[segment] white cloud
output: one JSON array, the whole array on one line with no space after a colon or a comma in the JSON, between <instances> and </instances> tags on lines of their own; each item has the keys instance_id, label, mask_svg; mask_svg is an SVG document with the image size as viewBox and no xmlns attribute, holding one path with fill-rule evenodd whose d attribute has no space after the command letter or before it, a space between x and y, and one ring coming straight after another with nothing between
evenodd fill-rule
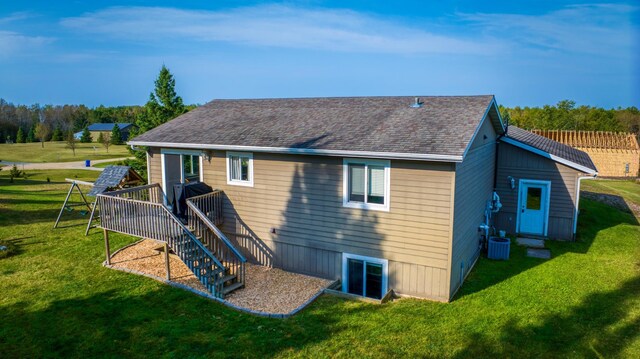
<instances>
[{"instance_id":1,"label":"white cloud","mask_svg":"<svg viewBox=\"0 0 640 359\"><path fill-rule=\"evenodd\" d=\"M409 26L348 10L306 9L281 5L263 5L222 11L181 10L172 8L115 7L61 20L63 26L84 32L135 41L163 43L169 41L194 40L202 42L226 42L251 45L303 49L400 54L490 54L503 48L501 41L488 37L449 35L430 32L428 24L422 24L422 28Z\"/></svg>"},{"instance_id":2,"label":"white cloud","mask_svg":"<svg viewBox=\"0 0 640 359\"><path fill-rule=\"evenodd\" d=\"M51 38L39 36L28 36L17 32L0 30L0 58L12 56L32 50L36 49L53 41L53 39Z\"/></svg>"},{"instance_id":3,"label":"white cloud","mask_svg":"<svg viewBox=\"0 0 640 359\"><path fill-rule=\"evenodd\" d=\"M546 51L578 53L611 56L618 56L622 53L626 56L631 54L639 36L637 26L633 24L632 18L639 8L626 5L599 4L597 5L575 5L566 7L559 10L540 15L504 14L493 13L457 14L460 18L473 24L486 34L497 36L508 39L516 46L522 48L532 48Z\"/></svg>"}]
</instances>

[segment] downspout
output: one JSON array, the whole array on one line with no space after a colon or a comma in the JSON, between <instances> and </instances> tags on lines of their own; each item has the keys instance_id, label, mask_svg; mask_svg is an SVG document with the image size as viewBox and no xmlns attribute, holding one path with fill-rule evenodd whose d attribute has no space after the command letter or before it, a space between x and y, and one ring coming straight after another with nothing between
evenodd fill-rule
<instances>
[{"instance_id":1,"label":"downspout","mask_svg":"<svg viewBox=\"0 0 640 359\"><path fill-rule=\"evenodd\" d=\"M497 137L496 142L496 147L494 161L494 168L493 189L495 193L497 186L498 163L498 156L500 139L507 135L508 131L508 125L509 127L508 118L506 123L504 132Z\"/></svg>"},{"instance_id":2,"label":"downspout","mask_svg":"<svg viewBox=\"0 0 640 359\"><path fill-rule=\"evenodd\" d=\"M594 179L597 177L597 173L592 176L590 176L578 177L577 182L576 202L575 209L574 217L573 230L573 235L572 233L573 240L576 240L577 227L577 223L579 212L579 205L580 195L581 181L585 179Z\"/></svg>"}]
</instances>

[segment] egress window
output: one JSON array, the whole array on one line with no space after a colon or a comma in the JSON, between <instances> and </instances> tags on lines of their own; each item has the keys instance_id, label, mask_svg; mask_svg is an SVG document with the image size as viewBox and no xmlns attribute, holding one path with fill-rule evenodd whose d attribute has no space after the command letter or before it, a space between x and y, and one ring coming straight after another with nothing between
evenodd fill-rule
<instances>
[{"instance_id":1,"label":"egress window","mask_svg":"<svg viewBox=\"0 0 640 359\"><path fill-rule=\"evenodd\" d=\"M231 185L253 186L253 157L252 153L227 152L227 183Z\"/></svg>"},{"instance_id":2,"label":"egress window","mask_svg":"<svg viewBox=\"0 0 640 359\"><path fill-rule=\"evenodd\" d=\"M343 205L346 207L381 210L389 211L389 177L390 165L389 161L350 159L345 159L343 173L344 179Z\"/></svg>"}]
</instances>

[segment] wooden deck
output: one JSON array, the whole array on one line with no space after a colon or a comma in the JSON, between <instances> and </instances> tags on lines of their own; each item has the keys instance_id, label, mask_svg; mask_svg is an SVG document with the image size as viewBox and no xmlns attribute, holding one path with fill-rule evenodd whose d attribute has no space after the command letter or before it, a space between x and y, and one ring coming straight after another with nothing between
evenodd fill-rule
<instances>
[{"instance_id":1,"label":"wooden deck","mask_svg":"<svg viewBox=\"0 0 640 359\"><path fill-rule=\"evenodd\" d=\"M101 223L105 237L106 263L111 264L108 234L111 231L162 242L172 250L211 294L221 298L232 291L244 286L245 268L246 259L216 226L222 219L222 191L216 191L187 200L187 226L163 204L165 197L159 184L151 184L97 195L97 203L100 211ZM170 277L170 260L167 253L165 257L167 277Z\"/></svg>"}]
</instances>

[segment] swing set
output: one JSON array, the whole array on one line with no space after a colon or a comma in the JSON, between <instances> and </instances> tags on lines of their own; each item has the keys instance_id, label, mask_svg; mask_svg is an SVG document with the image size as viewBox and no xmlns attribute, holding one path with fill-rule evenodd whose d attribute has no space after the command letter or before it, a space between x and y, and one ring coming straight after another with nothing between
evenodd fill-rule
<instances>
[{"instance_id":1,"label":"swing set","mask_svg":"<svg viewBox=\"0 0 640 359\"><path fill-rule=\"evenodd\" d=\"M114 190L117 190L142 184L143 180L140 175L128 166L107 166L95 182L82 181L66 178L65 180L71 183L68 193L61 208L53 228L57 228L61 218L65 212L73 212L76 207L83 207L87 208L79 211L81 216L85 216L90 213L90 215L85 232L85 237L89 232L92 227L94 220L98 221L100 217L95 215L96 209L96 204L95 197L99 194ZM74 189L79 193L82 201L75 203L69 203ZM82 192L80 185L92 187L86 195ZM86 197L94 197L93 201L89 202Z\"/></svg>"}]
</instances>

